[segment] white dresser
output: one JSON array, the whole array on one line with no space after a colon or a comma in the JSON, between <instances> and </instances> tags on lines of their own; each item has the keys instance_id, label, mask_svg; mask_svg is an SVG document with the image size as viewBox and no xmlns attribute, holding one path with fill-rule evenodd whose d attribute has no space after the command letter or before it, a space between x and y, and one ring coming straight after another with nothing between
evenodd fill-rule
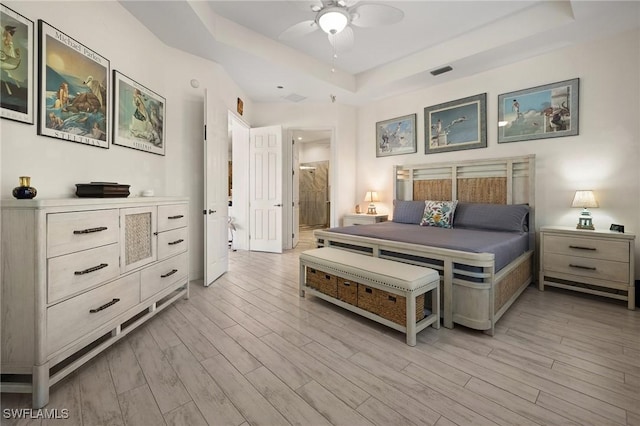
<instances>
[{"instance_id":1,"label":"white dresser","mask_svg":"<svg viewBox=\"0 0 640 426\"><path fill-rule=\"evenodd\" d=\"M343 226L361 225L368 224L373 224L388 221L388 214L375 214L353 213L343 215Z\"/></svg>"},{"instance_id":2,"label":"white dresser","mask_svg":"<svg viewBox=\"0 0 640 426\"><path fill-rule=\"evenodd\" d=\"M634 264L634 234L613 232L606 230L583 230L567 227L550 226L541 228L539 289L543 291L545 286L553 286L627 301L629 309L635 309Z\"/></svg>"},{"instance_id":3,"label":"white dresser","mask_svg":"<svg viewBox=\"0 0 640 426\"><path fill-rule=\"evenodd\" d=\"M2 200L2 305L1 366L3 392L33 392L33 408L40 408L47 404L50 387L177 299L189 296L188 227L189 206L187 198L159 197L151 198Z\"/></svg>"}]
</instances>

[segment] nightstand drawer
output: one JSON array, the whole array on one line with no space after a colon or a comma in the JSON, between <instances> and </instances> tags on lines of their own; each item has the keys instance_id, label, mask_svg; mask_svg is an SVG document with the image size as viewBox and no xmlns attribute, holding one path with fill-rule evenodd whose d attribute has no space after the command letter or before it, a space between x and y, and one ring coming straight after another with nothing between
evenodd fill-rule
<instances>
[{"instance_id":1,"label":"nightstand drawer","mask_svg":"<svg viewBox=\"0 0 640 426\"><path fill-rule=\"evenodd\" d=\"M543 269L547 274L550 272L556 272L597 279L627 283L629 282L629 269L628 264L619 262L597 259L591 259L583 257L571 256L544 252L543 259Z\"/></svg>"},{"instance_id":2,"label":"nightstand drawer","mask_svg":"<svg viewBox=\"0 0 640 426\"><path fill-rule=\"evenodd\" d=\"M64 254L70 253L118 242L119 236L119 213L117 209L107 210L49 214L47 220L47 257L49 258Z\"/></svg>"},{"instance_id":3,"label":"nightstand drawer","mask_svg":"<svg viewBox=\"0 0 640 426\"><path fill-rule=\"evenodd\" d=\"M615 261L622 262L629 262L629 243L625 241L620 241L590 238L550 235L544 235L544 247L545 253L554 253L589 258Z\"/></svg>"}]
</instances>

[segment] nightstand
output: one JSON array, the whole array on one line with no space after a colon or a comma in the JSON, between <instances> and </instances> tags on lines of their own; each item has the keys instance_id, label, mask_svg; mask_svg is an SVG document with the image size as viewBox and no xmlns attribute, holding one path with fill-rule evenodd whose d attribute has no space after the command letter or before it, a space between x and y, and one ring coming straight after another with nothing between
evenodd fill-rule
<instances>
[{"instance_id":1,"label":"nightstand","mask_svg":"<svg viewBox=\"0 0 640 426\"><path fill-rule=\"evenodd\" d=\"M352 214L345 214L343 217L343 226L359 225L368 224L373 224L381 222L384 222L388 220L388 214L366 214L354 213Z\"/></svg>"},{"instance_id":2,"label":"nightstand","mask_svg":"<svg viewBox=\"0 0 640 426\"><path fill-rule=\"evenodd\" d=\"M541 228L539 289L543 291L545 286L552 286L627 301L629 310L635 310L634 264L634 234L595 230L582 230L569 227L549 226Z\"/></svg>"}]
</instances>

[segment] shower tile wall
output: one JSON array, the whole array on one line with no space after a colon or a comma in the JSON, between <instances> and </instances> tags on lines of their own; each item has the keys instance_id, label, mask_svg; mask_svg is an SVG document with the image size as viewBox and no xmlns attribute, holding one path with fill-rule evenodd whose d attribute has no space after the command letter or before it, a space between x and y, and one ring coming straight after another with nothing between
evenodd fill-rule
<instances>
[{"instance_id":1,"label":"shower tile wall","mask_svg":"<svg viewBox=\"0 0 640 426\"><path fill-rule=\"evenodd\" d=\"M329 165L328 161L304 163L300 166L315 167L315 169L300 169L300 183L299 187L300 193L300 225L313 226L327 226L329 206L328 201L328 187Z\"/></svg>"}]
</instances>

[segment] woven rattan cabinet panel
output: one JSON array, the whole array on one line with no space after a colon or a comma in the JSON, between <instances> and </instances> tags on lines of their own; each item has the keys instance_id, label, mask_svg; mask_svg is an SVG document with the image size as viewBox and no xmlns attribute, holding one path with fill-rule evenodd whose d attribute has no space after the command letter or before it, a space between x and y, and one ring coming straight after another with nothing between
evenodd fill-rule
<instances>
[{"instance_id":1,"label":"woven rattan cabinet panel","mask_svg":"<svg viewBox=\"0 0 640 426\"><path fill-rule=\"evenodd\" d=\"M1 358L2 392L32 392L33 408L40 408L47 404L50 387L179 298L188 297L188 245L181 242L169 245L177 249L163 251L164 260L158 261L158 212L171 212L180 219L169 219L184 236L188 235L188 199L171 197L156 198L108 199L2 200L2 285ZM166 245L181 239L178 235L169 235Z\"/></svg>"}]
</instances>

